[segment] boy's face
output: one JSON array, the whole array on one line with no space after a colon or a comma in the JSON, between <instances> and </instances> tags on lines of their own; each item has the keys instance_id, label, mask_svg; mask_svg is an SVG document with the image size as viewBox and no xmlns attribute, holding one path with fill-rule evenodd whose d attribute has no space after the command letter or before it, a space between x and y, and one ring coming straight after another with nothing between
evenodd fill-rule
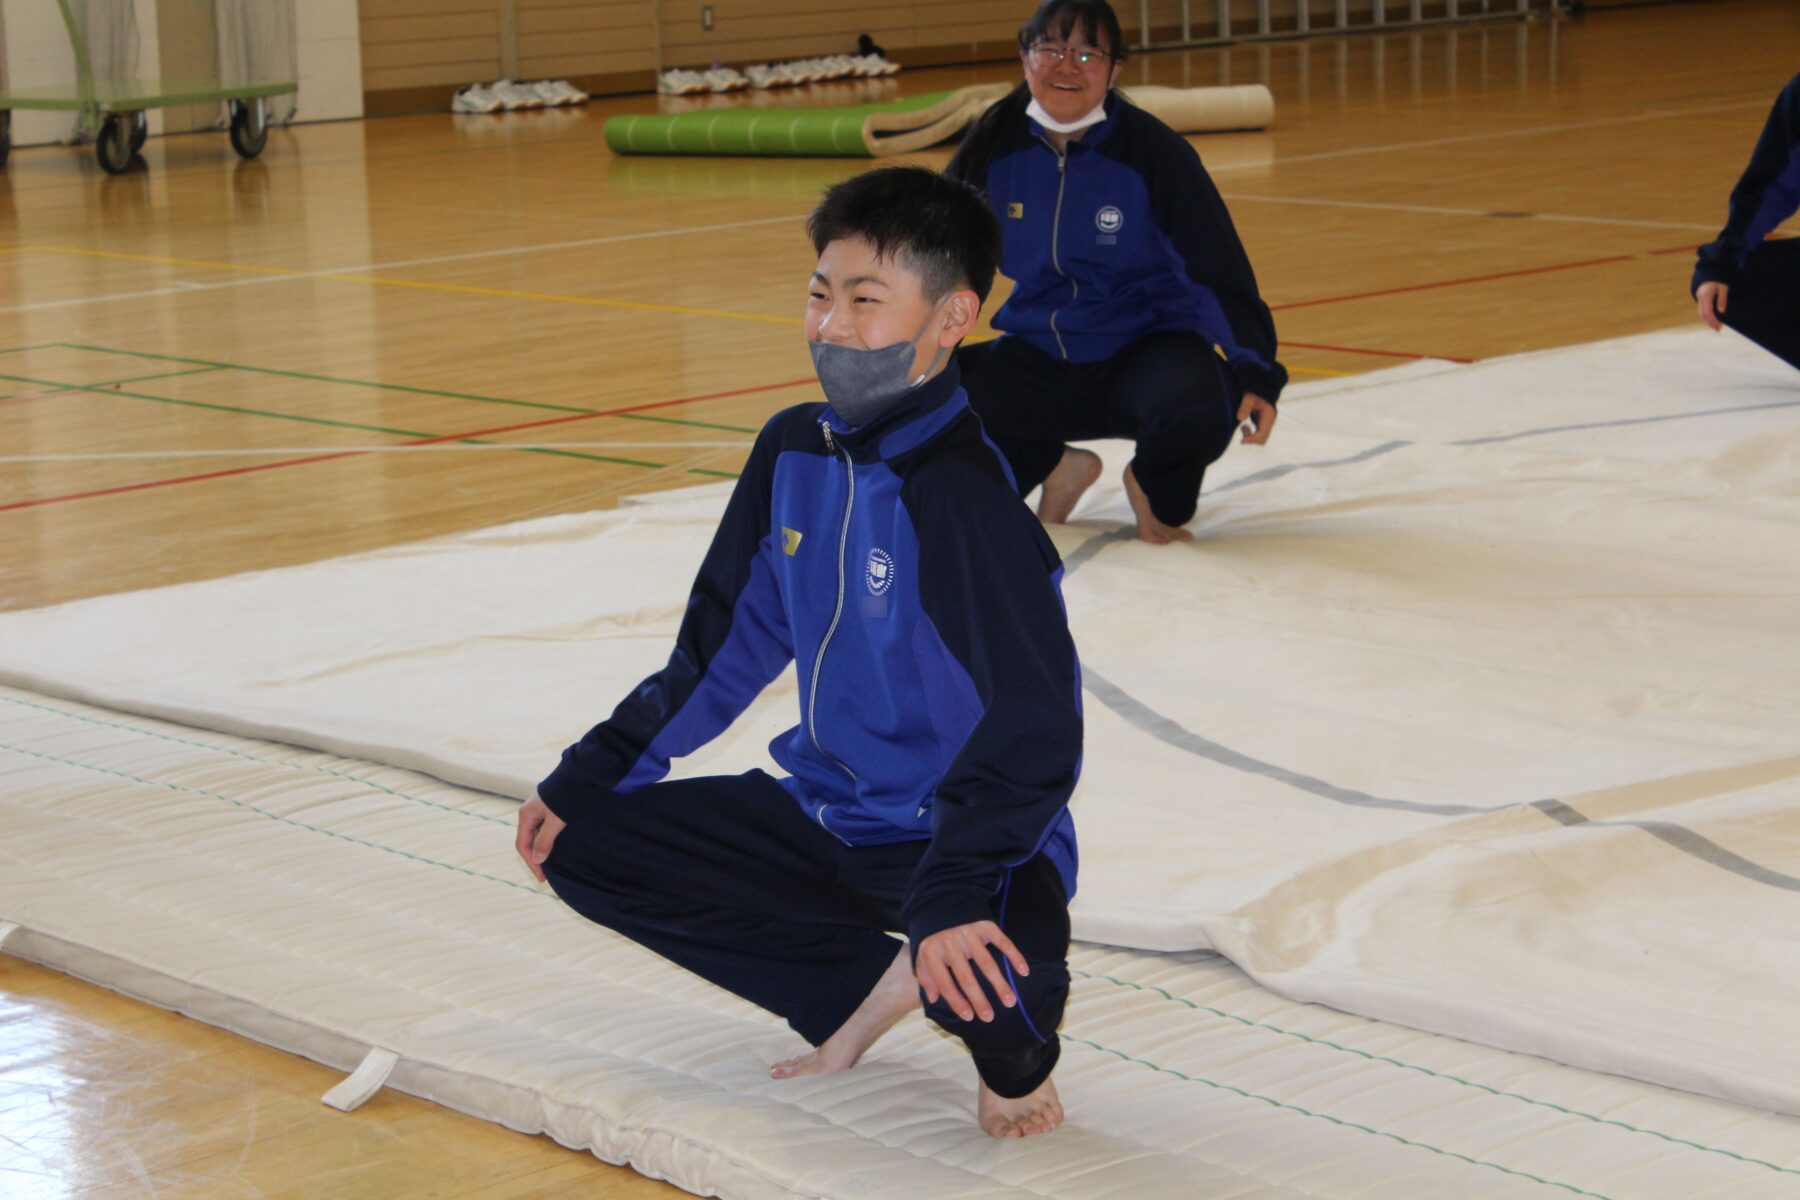
<instances>
[{"instance_id":1,"label":"boy's face","mask_svg":"<svg viewBox=\"0 0 1800 1200\"><path fill-rule=\"evenodd\" d=\"M877 257L873 245L863 238L845 238L826 244L810 281L804 329L808 342L824 342L865 350L875 350L918 338L909 378L918 378L969 332L979 303L973 291L959 288L937 303L926 300L919 276L894 259Z\"/></svg>"}]
</instances>

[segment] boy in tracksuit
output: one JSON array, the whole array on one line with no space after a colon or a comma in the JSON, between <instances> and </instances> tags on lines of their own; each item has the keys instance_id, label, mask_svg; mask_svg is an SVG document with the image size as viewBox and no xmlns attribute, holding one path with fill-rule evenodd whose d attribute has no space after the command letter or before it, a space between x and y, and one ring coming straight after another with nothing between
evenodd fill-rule
<instances>
[{"instance_id":1,"label":"boy in tracksuit","mask_svg":"<svg viewBox=\"0 0 1800 1200\"><path fill-rule=\"evenodd\" d=\"M1718 239L1700 248L1691 286L1702 320L1715 331L1725 324L1800 369L1800 239L1766 241L1767 236L1800 207L1800 76L1794 77L1778 97L1748 167L1731 194L1729 219Z\"/></svg>"},{"instance_id":2,"label":"boy in tracksuit","mask_svg":"<svg viewBox=\"0 0 1800 1200\"><path fill-rule=\"evenodd\" d=\"M774 1066L775 1078L846 1068L923 997L929 1016L969 1045L980 1079L979 1121L992 1136L1024 1136L1053 1129L1063 1117L1050 1076L1058 1057L1077 848L1067 806L1079 772L1082 732L1078 665L1059 592L1060 560L968 406L951 353L974 326L996 270L999 235L979 193L924 169L891 167L830 188L808 224L819 257L807 303L806 334L827 400L778 412L762 429L701 567L668 665L632 690L608 719L575 743L522 809L516 845L531 869L577 911L782 1017L816 1050ZM797 669L801 721L769 747L783 773L664 781L670 763L721 733L791 661Z\"/></svg>"}]
</instances>

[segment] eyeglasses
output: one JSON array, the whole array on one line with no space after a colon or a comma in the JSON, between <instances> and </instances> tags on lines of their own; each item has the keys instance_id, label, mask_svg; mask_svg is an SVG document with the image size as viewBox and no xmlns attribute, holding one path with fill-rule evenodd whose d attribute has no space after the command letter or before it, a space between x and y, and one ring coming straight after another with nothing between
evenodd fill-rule
<instances>
[{"instance_id":1,"label":"eyeglasses","mask_svg":"<svg viewBox=\"0 0 1800 1200\"><path fill-rule=\"evenodd\" d=\"M1069 47L1045 44L1031 46L1029 52L1041 67L1048 68L1060 65L1072 56L1076 64L1083 69L1089 69L1098 64L1112 61L1113 55L1097 50L1073 50Z\"/></svg>"}]
</instances>

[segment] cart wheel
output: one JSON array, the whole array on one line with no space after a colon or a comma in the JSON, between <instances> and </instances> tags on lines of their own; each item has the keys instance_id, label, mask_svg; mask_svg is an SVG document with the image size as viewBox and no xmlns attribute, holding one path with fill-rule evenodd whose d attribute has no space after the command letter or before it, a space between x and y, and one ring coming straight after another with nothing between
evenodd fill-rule
<instances>
[{"instance_id":1,"label":"cart wheel","mask_svg":"<svg viewBox=\"0 0 1800 1200\"><path fill-rule=\"evenodd\" d=\"M260 154L266 144L268 131L265 104L260 100L247 101L231 101L229 134L232 146L242 158L251 159Z\"/></svg>"},{"instance_id":2,"label":"cart wheel","mask_svg":"<svg viewBox=\"0 0 1800 1200\"><path fill-rule=\"evenodd\" d=\"M136 154L142 149L146 142L148 134L148 121L146 111L139 110L130 114L131 125L130 144L132 153Z\"/></svg>"},{"instance_id":3,"label":"cart wheel","mask_svg":"<svg viewBox=\"0 0 1800 1200\"><path fill-rule=\"evenodd\" d=\"M133 157L130 126L124 117L116 113L109 113L105 117L96 139L96 153L101 166L109 174L119 174L128 168Z\"/></svg>"},{"instance_id":4,"label":"cart wheel","mask_svg":"<svg viewBox=\"0 0 1800 1200\"><path fill-rule=\"evenodd\" d=\"M10 143L11 110L0 109L0 167L3 167L9 155Z\"/></svg>"}]
</instances>

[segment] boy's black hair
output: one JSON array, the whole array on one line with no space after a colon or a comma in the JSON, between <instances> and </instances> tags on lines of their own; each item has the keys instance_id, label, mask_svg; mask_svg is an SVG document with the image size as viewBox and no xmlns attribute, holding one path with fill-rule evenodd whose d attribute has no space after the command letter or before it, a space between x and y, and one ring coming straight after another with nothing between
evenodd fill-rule
<instances>
[{"instance_id":1,"label":"boy's black hair","mask_svg":"<svg viewBox=\"0 0 1800 1200\"><path fill-rule=\"evenodd\" d=\"M868 171L830 187L808 219L807 229L817 253L832 241L858 237L870 242L879 258L893 260L919 276L924 297L933 303L964 284L984 302L990 292L1000 257L1000 230L982 195L969 186L922 167L896 166Z\"/></svg>"},{"instance_id":2,"label":"boy's black hair","mask_svg":"<svg viewBox=\"0 0 1800 1200\"><path fill-rule=\"evenodd\" d=\"M1022 52L1041 41L1066 38L1078 23L1090 46L1107 51L1116 63L1127 58L1127 47L1118 17L1107 0L1045 0L1038 9L1018 30L1018 43Z\"/></svg>"}]
</instances>

